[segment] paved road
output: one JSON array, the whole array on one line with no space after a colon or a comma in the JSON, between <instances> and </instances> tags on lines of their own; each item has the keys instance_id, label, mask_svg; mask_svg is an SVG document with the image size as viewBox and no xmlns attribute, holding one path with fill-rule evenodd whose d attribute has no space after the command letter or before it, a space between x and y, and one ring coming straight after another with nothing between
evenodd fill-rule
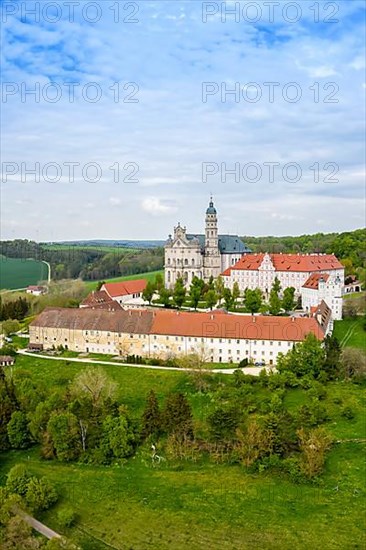
<instances>
[{"instance_id":1,"label":"paved road","mask_svg":"<svg viewBox=\"0 0 366 550\"><path fill-rule=\"evenodd\" d=\"M18 353L23 355L45 359L60 361L60 360L65 361L81 363L117 366L123 366L133 368L145 369L160 370L183 371L192 372L192 369L187 369L176 367L155 366L147 365L133 364L109 361L100 361L91 359L87 359L60 357L49 356L36 353L31 353L24 350L18 350ZM241 369L240 370L245 374L250 374L256 376L265 368L268 372L272 368L268 367L246 367ZM227 369L214 368L216 369L204 369L204 372L209 374L213 373L228 374L226 375L233 374L236 369L237 368Z\"/></svg>"},{"instance_id":2,"label":"paved road","mask_svg":"<svg viewBox=\"0 0 366 550\"><path fill-rule=\"evenodd\" d=\"M51 529L31 516L27 514L21 510L17 509L17 513L35 530L49 539L56 538L61 538L61 535Z\"/></svg>"}]
</instances>

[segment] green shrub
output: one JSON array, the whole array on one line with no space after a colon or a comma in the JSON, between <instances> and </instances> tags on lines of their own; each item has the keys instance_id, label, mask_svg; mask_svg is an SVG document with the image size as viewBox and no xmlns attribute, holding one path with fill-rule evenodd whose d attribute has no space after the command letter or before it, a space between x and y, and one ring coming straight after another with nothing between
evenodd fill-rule
<instances>
[{"instance_id":1,"label":"green shrub","mask_svg":"<svg viewBox=\"0 0 366 550\"><path fill-rule=\"evenodd\" d=\"M31 478L31 475L23 464L17 464L13 467L12 467L7 476L6 488L12 493L14 493L22 496L26 495L28 484Z\"/></svg>"},{"instance_id":2,"label":"green shrub","mask_svg":"<svg viewBox=\"0 0 366 550\"><path fill-rule=\"evenodd\" d=\"M45 478L39 479L33 476L29 481L27 486L27 490L25 495L25 499L28 505L35 511L41 511L46 510L56 503L58 499L57 493L55 489L49 481Z\"/></svg>"},{"instance_id":3,"label":"green shrub","mask_svg":"<svg viewBox=\"0 0 366 550\"><path fill-rule=\"evenodd\" d=\"M58 512L58 520L61 526L64 527L69 528L76 524L76 514L73 509L69 508L64 508Z\"/></svg>"},{"instance_id":4,"label":"green shrub","mask_svg":"<svg viewBox=\"0 0 366 550\"><path fill-rule=\"evenodd\" d=\"M353 419L355 416L355 411L349 406L344 406L341 412L341 416L349 420Z\"/></svg>"}]
</instances>

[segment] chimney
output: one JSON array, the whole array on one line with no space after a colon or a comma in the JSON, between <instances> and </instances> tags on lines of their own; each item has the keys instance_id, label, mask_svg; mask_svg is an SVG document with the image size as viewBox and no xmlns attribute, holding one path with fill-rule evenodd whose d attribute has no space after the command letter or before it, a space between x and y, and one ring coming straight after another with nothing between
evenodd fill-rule
<instances>
[{"instance_id":1,"label":"chimney","mask_svg":"<svg viewBox=\"0 0 366 550\"><path fill-rule=\"evenodd\" d=\"M253 314L252 319L253 323L257 322L256 321L256 319L254 315Z\"/></svg>"},{"instance_id":2,"label":"chimney","mask_svg":"<svg viewBox=\"0 0 366 550\"><path fill-rule=\"evenodd\" d=\"M133 311L129 310L129 316L132 316L132 312Z\"/></svg>"},{"instance_id":3,"label":"chimney","mask_svg":"<svg viewBox=\"0 0 366 550\"><path fill-rule=\"evenodd\" d=\"M291 318L293 323L295 321L295 317L293 316Z\"/></svg>"}]
</instances>

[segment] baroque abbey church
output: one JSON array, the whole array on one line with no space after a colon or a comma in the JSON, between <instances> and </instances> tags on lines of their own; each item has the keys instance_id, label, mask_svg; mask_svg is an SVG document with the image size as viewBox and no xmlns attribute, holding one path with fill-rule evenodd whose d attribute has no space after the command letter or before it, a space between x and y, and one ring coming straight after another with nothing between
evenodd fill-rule
<instances>
[{"instance_id":1,"label":"baroque abbey church","mask_svg":"<svg viewBox=\"0 0 366 550\"><path fill-rule=\"evenodd\" d=\"M172 288L178 278L182 278L188 287L195 276L206 281L212 276L215 278L238 261L243 254L251 252L237 235L218 235L218 223L217 212L211 197L206 213L204 234L190 234L186 232L186 227L182 227L179 222L174 229L174 236L170 235L165 245L165 284L166 288Z\"/></svg>"}]
</instances>

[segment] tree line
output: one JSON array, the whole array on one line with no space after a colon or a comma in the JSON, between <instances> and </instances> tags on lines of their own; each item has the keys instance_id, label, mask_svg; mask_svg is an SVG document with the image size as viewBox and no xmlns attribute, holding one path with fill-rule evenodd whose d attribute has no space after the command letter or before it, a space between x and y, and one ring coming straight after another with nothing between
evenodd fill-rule
<instances>
[{"instance_id":1,"label":"tree line","mask_svg":"<svg viewBox=\"0 0 366 550\"><path fill-rule=\"evenodd\" d=\"M194 276L190 286L187 290L181 277L177 279L173 289L165 288L162 276L158 273L154 282L149 281L142 295L145 300L151 304L155 295L159 295L156 302L165 307L176 307L180 309L183 305L196 309L200 306L211 310L215 307L224 307L229 311L243 310L250 313L269 313L276 316L282 312L287 313L300 306L299 300L295 300L295 290L292 286L287 288L282 292L280 281L276 277L271 289L268 301L264 300L262 291L258 288L253 290L248 288L242 293L237 282L234 282L233 289L225 287L223 279L220 275L216 280L211 276L210 280L206 282Z\"/></svg>"},{"instance_id":2,"label":"tree line","mask_svg":"<svg viewBox=\"0 0 366 550\"><path fill-rule=\"evenodd\" d=\"M44 244L26 240L1 241L0 254L6 257L42 260L49 262L51 267L52 280L70 279L97 280L152 271L162 270L164 261L164 251L161 247L139 250L131 250L117 247L113 252L108 248L87 246L83 247L70 245L68 248L60 247L51 248Z\"/></svg>"}]
</instances>

